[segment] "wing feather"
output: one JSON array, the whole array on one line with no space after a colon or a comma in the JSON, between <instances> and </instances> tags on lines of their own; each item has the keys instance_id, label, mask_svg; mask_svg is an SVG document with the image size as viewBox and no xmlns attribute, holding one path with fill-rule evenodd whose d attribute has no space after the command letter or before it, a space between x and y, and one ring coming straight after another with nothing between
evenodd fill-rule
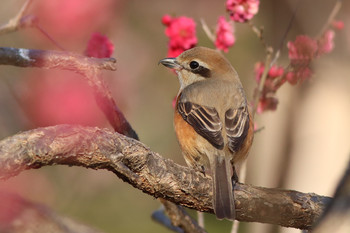
<instances>
[{"instance_id":1,"label":"wing feather","mask_svg":"<svg viewBox=\"0 0 350 233\"><path fill-rule=\"evenodd\" d=\"M242 107L234 109L232 108L226 111L225 116L225 126L226 132L228 139L228 143L229 149L233 152L237 152L242 145L248 133L249 126L249 122L250 120L248 111L246 107Z\"/></svg>"},{"instance_id":2,"label":"wing feather","mask_svg":"<svg viewBox=\"0 0 350 233\"><path fill-rule=\"evenodd\" d=\"M215 108L211 107L203 106L189 102L179 102L177 106L178 111L184 120L190 124L194 129L197 133L203 137L217 149L223 149L224 145L224 141L222 135L222 123L220 120L218 113Z\"/></svg>"}]
</instances>

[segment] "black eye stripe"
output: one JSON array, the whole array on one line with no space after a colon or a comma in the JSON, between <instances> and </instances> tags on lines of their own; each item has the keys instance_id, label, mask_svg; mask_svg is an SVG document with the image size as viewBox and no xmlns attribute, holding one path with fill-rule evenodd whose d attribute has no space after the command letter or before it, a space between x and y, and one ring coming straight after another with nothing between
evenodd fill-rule
<instances>
[{"instance_id":1,"label":"black eye stripe","mask_svg":"<svg viewBox=\"0 0 350 233\"><path fill-rule=\"evenodd\" d=\"M211 72L209 69L202 66L199 66L198 68L194 70L189 70L193 73L198 74L203 77L206 78L210 78Z\"/></svg>"}]
</instances>

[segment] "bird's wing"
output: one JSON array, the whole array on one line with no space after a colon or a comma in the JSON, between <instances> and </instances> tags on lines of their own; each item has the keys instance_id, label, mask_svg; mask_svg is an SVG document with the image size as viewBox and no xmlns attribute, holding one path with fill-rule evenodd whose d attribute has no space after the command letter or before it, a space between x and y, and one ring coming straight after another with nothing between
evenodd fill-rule
<instances>
[{"instance_id":1,"label":"bird's wing","mask_svg":"<svg viewBox=\"0 0 350 233\"><path fill-rule=\"evenodd\" d=\"M250 119L247 107L242 107L238 108L231 108L225 112L225 124L226 132L228 139L228 143L229 149L233 152L237 152L242 145L248 133Z\"/></svg>"},{"instance_id":2,"label":"bird's wing","mask_svg":"<svg viewBox=\"0 0 350 233\"><path fill-rule=\"evenodd\" d=\"M224 140L221 133L222 129L222 124L219 117L218 113L215 108L211 107L203 106L189 102L179 102L177 106L178 111L184 120L192 126L197 133L203 137L217 149L223 149L224 145Z\"/></svg>"}]
</instances>

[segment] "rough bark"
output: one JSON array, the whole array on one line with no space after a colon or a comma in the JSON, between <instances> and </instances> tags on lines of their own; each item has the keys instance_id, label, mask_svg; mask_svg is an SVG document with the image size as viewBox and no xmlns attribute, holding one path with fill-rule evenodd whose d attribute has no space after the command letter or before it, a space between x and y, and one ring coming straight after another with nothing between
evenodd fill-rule
<instances>
[{"instance_id":1,"label":"rough bark","mask_svg":"<svg viewBox=\"0 0 350 233\"><path fill-rule=\"evenodd\" d=\"M0 141L0 178L7 178L19 174L22 170L39 168L45 166L59 164L73 166L81 166L96 169L106 169L111 171L124 181L152 196L165 199L180 205L201 211L213 213L211 201L212 197L210 176L206 176L187 167L181 166L168 159L162 157L140 142L106 129L65 125L44 128L40 128L18 134ZM237 215L237 221L258 222L276 224L283 226L304 229L310 229L316 220L321 214L330 198L310 193L303 193L291 190L256 187L244 184L237 184L235 192Z\"/></svg>"}]
</instances>

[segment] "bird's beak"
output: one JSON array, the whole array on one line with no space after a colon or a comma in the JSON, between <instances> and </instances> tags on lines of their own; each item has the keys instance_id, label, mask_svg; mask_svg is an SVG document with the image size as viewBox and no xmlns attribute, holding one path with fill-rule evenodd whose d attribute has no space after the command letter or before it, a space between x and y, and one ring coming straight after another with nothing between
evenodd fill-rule
<instances>
[{"instance_id":1,"label":"bird's beak","mask_svg":"<svg viewBox=\"0 0 350 233\"><path fill-rule=\"evenodd\" d=\"M178 70L182 69L182 67L176 60L176 58L165 58L161 60L160 60L158 64L160 63L169 68L173 69Z\"/></svg>"}]
</instances>

